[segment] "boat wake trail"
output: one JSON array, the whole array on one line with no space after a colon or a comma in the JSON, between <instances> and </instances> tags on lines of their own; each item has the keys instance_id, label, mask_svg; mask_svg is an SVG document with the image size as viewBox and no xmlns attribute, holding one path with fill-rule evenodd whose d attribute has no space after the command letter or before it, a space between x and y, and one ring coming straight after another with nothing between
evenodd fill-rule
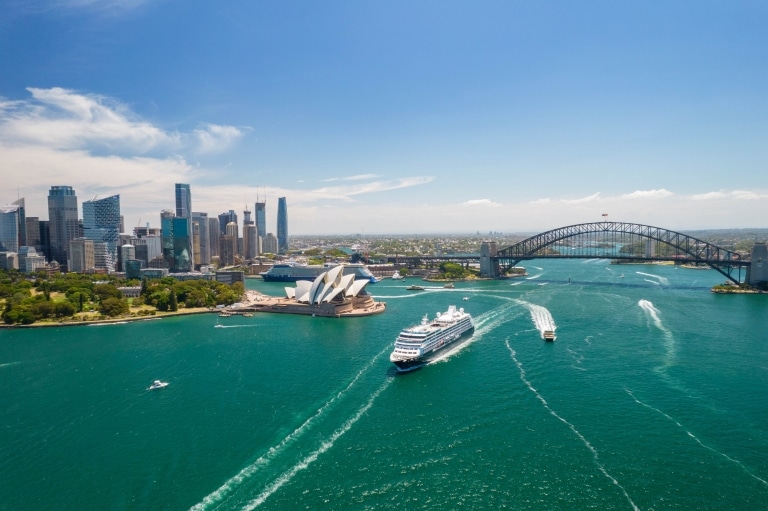
<instances>
[{"instance_id":1,"label":"boat wake trail","mask_svg":"<svg viewBox=\"0 0 768 511\"><path fill-rule=\"evenodd\" d=\"M675 363L677 349L674 337L672 333L662 322L659 316L659 311L650 301L643 299L638 301L638 306L645 312L647 317L653 322L654 326L662 332L666 348L666 353L663 368L669 367Z\"/></svg>"},{"instance_id":2,"label":"boat wake trail","mask_svg":"<svg viewBox=\"0 0 768 511\"><path fill-rule=\"evenodd\" d=\"M428 363L428 365L446 361L472 344L482 339L488 333L494 330L504 324L517 318L521 314L511 314L510 310L518 306L511 302L479 315L474 321L475 325L475 331L472 336L463 341L459 341L454 345L449 347L442 353Z\"/></svg>"},{"instance_id":3,"label":"boat wake trail","mask_svg":"<svg viewBox=\"0 0 768 511\"><path fill-rule=\"evenodd\" d=\"M254 509L263 503L282 486L287 483L299 472L305 469L321 455L330 449L340 437L350 430L355 423L370 409L376 399L391 383L393 379L389 378L374 392L363 406L336 431L321 443L320 447L304 458L290 469L282 474L259 495L248 503L243 509L249 511Z\"/></svg>"},{"instance_id":4,"label":"boat wake trail","mask_svg":"<svg viewBox=\"0 0 768 511\"><path fill-rule=\"evenodd\" d=\"M518 300L518 302L527 308L531 314L531 318L537 330L542 334L544 331L549 330L556 331L556 324L549 310L542 306L530 303L523 300Z\"/></svg>"},{"instance_id":5,"label":"boat wake trail","mask_svg":"<svg viewBox=\"0 0 768 511\"><path fill-rule=\"evenodd\" d=\"M16 365L21 363L21 361L14 361L16 362L12 362L4 363L0 364L0 368L12 366Z\"/></svg>"},{"instance_id":6,"label":"boat wake trail","mask_svg":"<svg viewBox=\"0 0 768 511\"><path fill-rule=\"evenodd\" d=\"M525 371L516 356L516 352L510 345L508 340L505 341L511 357L517 366L520 374L520 379L532 392L550 414L557 419L569 427L571 430L587 448L592 454L595 463L599 471L617 487L620 489L629 503L635 511L639 511L638 507L633 501L627 492L617 479L611 475L600 461L598 452L584 436L577 430L575 426L562 417L550 407L548 403L527 378Z\"/></svg>"},{"instance_id":7,"label":"boat wake trail","mask_svg":"<svg viewBox=\"0 0 768 511\"><path fill-rule=\"evenodd\" d=\"M653 281L646 279L643 280L666 286L669 286L669 280L665 277L660 276L653 274L646 273L637 271L636 274L637 274L655 279L658 279L655 281Z\"/></svg>"},{"instance_id":8,"label":"boat wake trail","mask_svg":"<svg viewBox=\"0 0 768 511\"><path fill-rule=\"evenodd\" d=\"M364 373L368 371L379 358L391 348L387 347L371 359L355 376L348 385L331 398L319 408L297 428L280 441L276 446L271 447L268 451L227 481L219 488L207 496L199 503L190 508L190 511L203 511L220 502L243 483L286 449L292 443L300 437L312 427L314 423L327 413L334 403L344 397L357 382Z\"/></svg>"},{"instance_id":9,"label":"boat wake trail","mask_svg":"<svg viewBox=\"0 0 768 511\"><path fill-rule=\"evenodd\" d=\"M639 400L630 390L625 388L625 390L635 402L661 415L673 423L702 447L719 455L731 462L737 465L750 476L755 479L768 486L768 482L753 473L740 461L732 458L725 454L705 444L697 437L692 433L686 429L675 419L666 413L658 409Z\"/></svg>"}]
</instances>

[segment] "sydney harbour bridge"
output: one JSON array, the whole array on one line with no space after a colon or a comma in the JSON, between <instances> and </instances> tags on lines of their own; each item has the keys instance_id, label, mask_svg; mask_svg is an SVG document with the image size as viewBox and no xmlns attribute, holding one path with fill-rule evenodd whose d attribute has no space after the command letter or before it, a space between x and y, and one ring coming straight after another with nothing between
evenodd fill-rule
<instances>
[{"instance_id":1,"label":"sydney harbour bridge","mask_svg":"<svg viewBox=\"0 0 768 511\"><path fill-rule=\"evenodd\" d=\"M408 264L443 261L452 261L466 264L479 261L481 276L492 278L504 278L520 261L536 259L581 258L585 259L606 258L620 262L655 262L668 261L681 264L711 267L736 284L768 281L768 253L765 243L756 243L750 255L741 254L682 233L652 226L623 222L604 221L566 226L540 233L507 247L498 248L495 242L484 242L480 254L448 255L400 259L409 259Z\"/></svg>"}]
</instances>

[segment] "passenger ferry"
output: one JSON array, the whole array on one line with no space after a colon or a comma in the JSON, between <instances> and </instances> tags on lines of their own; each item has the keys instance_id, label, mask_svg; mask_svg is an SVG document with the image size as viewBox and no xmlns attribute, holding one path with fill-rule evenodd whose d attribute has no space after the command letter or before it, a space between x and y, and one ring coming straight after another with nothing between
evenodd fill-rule
<instances>
[{"instance_id":1,"label":"passenger ferry","mask_svg":"<svg viewBox=\"0 0 768 511\"><path fill-rule=\"evenodd\" d=\"M339 265L335 263L327 263L323 265L309 265L289 262L275 264L272 268L267 271L260 273L264 281L287 282L295 282L301 280L308 280L312 281L321 274ZM351 273L355 275L355 280L362 279L367 279L372 283L379 282L376 278L365 265L358 263L343 263L345 275Z\"/></svg>"},{"instance_id":2,"label":"passenger ferry","mask_svg":"<svg viewBox=\"0 0 768 511\"><path fill-rule=\"evenodd\" d=\"M441 350L454 343L466 334L471 334L474 329L473 319L463 308L457 309L455 305L451 305L446 312L438 313L431 322L426 314L420 324L406 328L400 333L395 343L393 351L390 356L390 360L400 372L404 372L417 369L436 357Z\"/></svg>"}]
</instances>

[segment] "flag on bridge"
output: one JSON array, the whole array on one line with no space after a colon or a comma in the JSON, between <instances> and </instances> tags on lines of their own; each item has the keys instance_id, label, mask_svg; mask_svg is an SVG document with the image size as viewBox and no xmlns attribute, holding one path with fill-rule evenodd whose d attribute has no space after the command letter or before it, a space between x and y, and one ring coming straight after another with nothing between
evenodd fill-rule
<instances>
[{"instance_id":1,"label":"flag on bridge","mask_svg":"<svg viewBox=\"0 0 768 511\"><path fill-rule=\"evenodd\" d=\"M607 213L603 213L602 216L602 217L606 217L609 215Z\"/></svg>"}]
</instances>

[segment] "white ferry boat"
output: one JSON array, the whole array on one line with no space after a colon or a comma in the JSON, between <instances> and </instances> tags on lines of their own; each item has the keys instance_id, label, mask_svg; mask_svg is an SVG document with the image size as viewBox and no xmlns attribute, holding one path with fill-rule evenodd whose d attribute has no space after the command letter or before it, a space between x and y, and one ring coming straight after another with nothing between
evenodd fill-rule
<instances>
[{"instance_id":1,"label":"white ferry boat","mask_svg":"<svg viewBox=\"0 0 768 511\"><path fill-rule=\"evenodd\" d=\"M169 385L169 382L164 382L156 379L148 389L149 390L153 390L163 388Z\"/></svg>"},{"instance_id":2,"label":"white ferry boat","mask_svg":"<svg viewBox=\"0 0 768 511\"><path fill-rule=\"evenodd\" d=\"M277 263L272 268L267 271L260 273L264 281L291 282L295 282L301 280L313 280L321 274L339 265L334 263L327 263L323 265L310 265L288 262L286 263ZM378 282L378 280L365 265L358 263L343 263L344 269L344 274L355 274L355 280L360 279L366 279L373 283Z\"/></svg>"},{"instance_id":3,"label":"white ferry boat","mask_svg":"<svg viewBox=\"0 0 768 511\"><path fill-rule=\"evenodd\" d=\"M436 357L439 351L459 340L463 335L474 332L474 325L471 315L462 308L458 309L452 304L445 313L438 313L431 322L426 314L420 324L406 328L399 334L389 359L395 365L398 371L404 372L417 369Z\"/></svg>"}]
</instances>

